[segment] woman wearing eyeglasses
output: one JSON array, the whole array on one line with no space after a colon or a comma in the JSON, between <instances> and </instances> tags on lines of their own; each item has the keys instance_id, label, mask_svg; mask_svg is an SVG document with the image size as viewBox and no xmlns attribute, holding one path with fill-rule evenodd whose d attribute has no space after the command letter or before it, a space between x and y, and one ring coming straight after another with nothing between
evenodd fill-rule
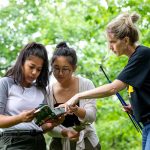
<instances>
[{"instance_id":1,"label":"woman wearing eyeglasses","mask_svg":"<svg viewBox=\"0 0 150 150\"><path fill-rule=\"evenodd\" d=\"M89 100L87 99L80 102L70 110L69 114L66 115L64 120L62 124L56 127L51 131L49 133L52 138L50 145L50 150L100 150L100 146L98 138L92 124L95 121L96 117L96 100ZM74 76L73 72L74 73L75 72L77 65L77 58L75 50L67 46L66 42L62 42L57 45L52 57L51 62L52 73L56 79L56 82L55 82L49 86L49 105L53 107L56 107L67 102L67 100L71 98L74 95L78 93L86 90L93 89L94 87L93 83L88 79L82 78L84 77ZM82 129L74 130L73 127L83 127Z\"/></svg>"}]
</instances>

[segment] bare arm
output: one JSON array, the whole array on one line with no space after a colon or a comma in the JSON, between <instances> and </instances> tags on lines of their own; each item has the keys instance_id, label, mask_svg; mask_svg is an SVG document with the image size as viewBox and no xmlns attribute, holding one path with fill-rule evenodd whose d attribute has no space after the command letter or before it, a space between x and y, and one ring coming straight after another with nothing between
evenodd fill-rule
<instances>
[{"instance_id":1,"label":"bare arm","mask_svg":"<svg viewBox=\"0 0 150 150\"><path fill-rule=\"evenodd\" d=\"M86 114L86 112L84 108L78 107L77 108L77 109L74 113L75 115L82 119L84 119Z\"/></svg>"},{"instance_id":2,"label":"bare arm","mask_svg":"<svg viewBox=\"0 0 150 150\"><path fill-rule=\"evenodd\" d=\"M70 106L71 105L76 105L74 104L78 103L79 100L84 99L100 98L106 97L116 94L117 92L122 90L127 87L127 86L128 85L123 82L119 80L115 80L111 83L107 84L101 86L94 89L79 93L74 96L68 101L65 103Z\"/></svg>"},{"instance_id":3,"label":"bare arm","mask_svg":"<svg viewBox=\"0 0 150 150\"><path fill-rule=\"evenodd\" d=\"M115 94L119 91L127 87L127 85L121 81L119 80L114 80L112 83L106 84L91 90L80 93L78 93L78 95L79 99L83 99L84 97L84 99L99 98L107 97Z\"/></svg>"},{"instance_id":4,"label":"bare arm","mask_svg":"<svg viewBox=\"0 0 150 150\"><path fill-rule=\"evenodd\" d=\"M27 110L29 111L24 111L18 115L11 116L1 115L0 116L0 128L7 128L20 123L23 122L28 122L32 121L32 120L34 117L34 111L36 110Z\"/></svg>"},{"instance_id":5,"label":"bare arm","mask_svg":"<svg viewBox=\"0 0 150 150\"><path fill-rule=\"evenodd\" d=\"M85 118L86 112L84 108L79 107L76 105L74 106L70 106L70 111L69 109L68 113L73 113L80 118L83 119Z\"/></svg>"}]
</instances>

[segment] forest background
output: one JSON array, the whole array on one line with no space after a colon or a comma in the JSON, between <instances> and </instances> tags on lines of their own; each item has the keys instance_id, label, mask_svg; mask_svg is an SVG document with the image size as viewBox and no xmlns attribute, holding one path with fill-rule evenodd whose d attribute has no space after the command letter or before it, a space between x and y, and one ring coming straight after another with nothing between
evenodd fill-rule
<instances>
[{"instance_id":1,"label":"forest background","mask_svg":"<svg viewBox=\"0 0 150 150\"><path fill-rule=\"evenodd\" d=\"M98 86L107 83L107 81L104 75L99 69L99 65L102 64L110 79L114 80L127 62L127 58L125 56L117 57L111 53L111 52L108 48L105 30L106 24L116 16L122 12L136 12L140 14L141 18L138 24L140 31L140 43L150 47L150 23L150 0L83 0L0 0L0 76L3 76L8 67L13 65L19 52L23 46L29 42L34 41L39 42L45 45L49 54L49 60L55 47L60 41L65 41L76 50L78 57L78 67L76 73L91 79L97 87ZM122 107L116 96L97 100L97 118L95 124L96 130L102 146L102 150L141 150L141 134L137 132L126 114L122 111ZM126 101L128 103L127 91L125 90L120 93ZM50 137L45 135L48 146Z\"/></svg>"}]
</instances>

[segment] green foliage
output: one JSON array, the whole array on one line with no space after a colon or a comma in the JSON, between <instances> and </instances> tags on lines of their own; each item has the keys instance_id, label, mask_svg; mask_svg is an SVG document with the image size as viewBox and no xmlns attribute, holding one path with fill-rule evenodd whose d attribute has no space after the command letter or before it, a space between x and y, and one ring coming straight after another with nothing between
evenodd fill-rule
<instances>
[{"instance_id":1,"label":"green foliage","mask_svg":"<svg viewBox=\"0 0 150 150\"><path fill-rule=\"evenodd\" d=\"M142 15L138 25L141 32L141 37L140 42L146 46L150 46L150 12L149 14L150 6L150 0L144 0L143 2L139 0L111 0L107 1L103 0L9 0L9 4L5 7L1 7L1 0L0 7L0 56L0 77L4 74L7 67L13 64L21 48L30 41L37 41L51 47L47 49L49 53L52 53L54 45L61 41L66 41L76 49L78 57L78 64L77 73L89 78L94 82L95 86L101 85L107 83L107 81L103 74L99 69L99 65L102 64L111 81L114 80L127 62L127 58L123 56L119 58L113 55L108 51L105 30L107 23L120 13L124 11L135 11ZM121 109L120 103L112 98L106 98L103 100L97 102L97 109L98 107L96 126L97 133L100 138L103 150L137 150L141 149L141 136L136 131L126 115ZM127 100L127 94L125 90L120 94Z\"/></svg>"},{"instance_id":2,"label":"green foliage","mask_svg":"<svg viewBox=\"0 0 150 150\"><path fill-rule=\"evenodd\" d=\"M119 102L115 100L111 100L114 98L109 98L109 99L102 101L98 101L97 106L98 113L97 114L97 120L95 124L97 133L98 133L100 141L101 141L102 147L105 150L109 149L112 150L123 150L127 149L136 150L140 150L141 144L141 134L138 132L137 132L135 128L129 119L127 114L121 110L121 106Z\"/></svg>"}]
</instances>

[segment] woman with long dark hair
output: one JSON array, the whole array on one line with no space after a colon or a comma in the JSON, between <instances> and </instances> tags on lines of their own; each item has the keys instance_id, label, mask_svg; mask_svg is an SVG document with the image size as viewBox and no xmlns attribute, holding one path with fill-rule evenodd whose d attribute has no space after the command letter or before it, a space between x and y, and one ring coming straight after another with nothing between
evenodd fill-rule
<instances>
[{"instance_id":1,"label":"woman with long dark hair","mask_svg":"<svg viewBox=\"0 0 150 150\"><path fill-rule=\"evenodd\" d=\"M44 137L42 128L36 125L34 121L33 121L35 109L40 104L46 103L45 92L46 94L46 86L48 85L49 67L47 52L44 45L37 43L33 42L28 44L23 48L18 57L13 67L9 69L5 76L0 79L0 149L3 150L46 150L46 145Z\"/></svg>"},{"instance_id":2,"label":"woman with long dark hair","mask_svg":"<svg viewBox=\"0 0 150 150\"><path fill-rule=\"evenodd\" d=\"M94 128L92 124L95 121L96 117L96 106L95 99L89 100L87 99L80 102L68 112L70 113L66 115L64 120L61 125L60 125L56 127L48 133L52 136L52 139L50 145L50 150L100 150L100 147L99 140L97 136ZM75 75L74 73L77 67L77 57L76 53L74 49L69 47L65 42L62 42L57 45L52 57L51 62L52 73L56 79L56 82L55 82L49 86L50 91L49 96L49 100L50 106L55 107L57 107L61 104L66 103L68 99L70 99L74 94L87 90L95 88L91 80ZM79 130L74 130L75 126L81 128L79 127L83 127L81 131Z\"/></svg>"}]
</instances>

